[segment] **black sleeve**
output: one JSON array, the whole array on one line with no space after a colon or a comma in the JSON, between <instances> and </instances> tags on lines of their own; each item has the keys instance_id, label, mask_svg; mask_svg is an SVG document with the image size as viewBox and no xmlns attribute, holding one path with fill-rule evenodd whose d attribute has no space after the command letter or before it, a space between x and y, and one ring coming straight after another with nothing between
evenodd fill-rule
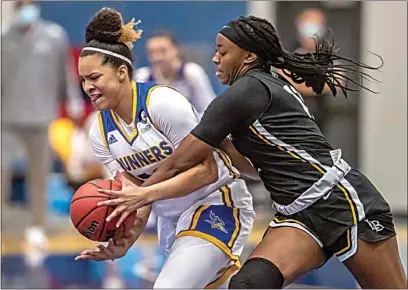
<instances>
[{"instance_id":1,"label":"black sleeve","mask_svg":"<svg viewBox=\"0 0 408 290\"><path fill-rule=\"evenodd\" d=\"M262 113L266 108L270 102L270 95L268 90L258 79L248 76L243 76L224 92L213 100L206 110L199 124L191 132L195 137L212 146L216 147L235 129L239 126L252 124Z\"/></svg>"}]
</instances>

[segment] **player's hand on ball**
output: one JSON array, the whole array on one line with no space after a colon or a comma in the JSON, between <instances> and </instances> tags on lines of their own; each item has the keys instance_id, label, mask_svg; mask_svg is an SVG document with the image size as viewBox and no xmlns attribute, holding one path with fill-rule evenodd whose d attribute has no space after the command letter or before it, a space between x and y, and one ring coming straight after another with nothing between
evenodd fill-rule
<instances>
[{"instance_id":1,"label":"player's hand on ball","mask_svg":"<svg viewBox=\"0 0 408 290\"><path fill-rule=\"evenodd\" d=\"M145 189L136 185L130 181L123 175L119 175L118 177L122 184L122 189L118 191L113 190L101 189L97 190L100 192L108 195L112 197L112 199L100 202L96 205L101 206L116 206L115 210L106 218L108 222L118 216L121 215L116 225L118 228L122 223L131 213L144 206L151 202Z\"/></svg>"},{"instance_id":2,"label":"player's hand on ball","mask_svg":"<svg viewBox=\"0 0 408 290\"><path fill-rule=\"evenodd\" d=\"M95 250L85 250L80 253L74 260L86 260L86 259L98 261L114 260L125 256L129 248L133 245L134 241L138 238L136 231L132 230L126 233L123 237L114 241L110 239L106 248L102 243L98 243Z\"/></svg>"}]
</instances>

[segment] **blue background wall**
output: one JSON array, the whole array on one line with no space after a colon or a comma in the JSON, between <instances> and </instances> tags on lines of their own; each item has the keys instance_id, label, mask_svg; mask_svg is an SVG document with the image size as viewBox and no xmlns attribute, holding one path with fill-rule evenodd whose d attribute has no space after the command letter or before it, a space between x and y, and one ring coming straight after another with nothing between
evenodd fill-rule
<instances>
[{"instance_id":1,"label":"blue background wall","mask_svg":"<svg viewBox=\"0 0 408 290\"><path fill-rule=\"evenodd\" d=\"M142 20L140 27L144 32L142 39L136 43L134 48L135 66L143 66L147 64L145 52L145 41L155 29L168 29L174 32L180 43L192 46L196 44L200 47L206 47L205 60L205 67L217 92L223 89L214 76L214 69L211 63L211 55L207 51L211 51L215 48L214 41L217 33L223 25L230 20L246 13L246 3L242 1L214 2L197 1L191 2L170 2L160 1L122 2L118 1L96 2L84 1L86 2L74 2L53 1L51 2L41 2L42 14L44 18L58 23L64 27L68 33L72 45L76 46L80 46L84 44L85 27L93 15L101 8L105 6L114 8L121 12L125 22L130 21L133 17L137 20Z\"/></svg>"}]
</instances>

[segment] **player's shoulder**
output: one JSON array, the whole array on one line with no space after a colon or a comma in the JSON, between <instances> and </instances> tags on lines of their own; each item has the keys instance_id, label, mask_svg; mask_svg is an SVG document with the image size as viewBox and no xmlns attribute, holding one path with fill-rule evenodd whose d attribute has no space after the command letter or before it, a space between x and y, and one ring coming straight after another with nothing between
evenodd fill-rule
<instances>
[{"instance_id":1,"label":"player's shoulder","mask_svg":"<svg viewBox=\"0 0 408 290\"><path fill-rule=\"evenodd\" d=\"M170 105L174 103L187 101L183 94L176 89L170 86L160 85L157 86L152 88L151 92L149 97L148 106L163 105Z\"/></svg>"},{"instance_id":2,"label":"player's shoulder","mask_svg":"<svg viewBox=\"0 0 408 290\"><path fill-rule=\"evenodd\" d=\"M141 68L137 68L134 72L133 77L136 82L147 82L151 73L151 69L148 67L139 67Z\"/></svg>"},{"instance_id":3,"label":"player's shoulder","mask_svg":"<svg viewBox=\"0 0 408 290\"><path fill-rule=\"evenodd\" d=\"M228 90L236 92L241 92L242 94L246 94L247 92L263 90L265 89L265 87L261 80L258 79L250 75L244 75L240 77L227 89L228 92Z\"/></svg>"},{"instance_id":4,"label":"player's shoulder","mask_svg":"<svg viewBox=\"0 0 408 290\"><path fill-rule=\"evenodd\" d=\"M95 112L90 120L86 120L88 121L89 130L88 132L90 137L98 137L98 136L102 137L101 132L101 125L102 125L100 120L101 116L100 117L101 112L97 111L98 112Z\"/></svg>"}]
</instances>

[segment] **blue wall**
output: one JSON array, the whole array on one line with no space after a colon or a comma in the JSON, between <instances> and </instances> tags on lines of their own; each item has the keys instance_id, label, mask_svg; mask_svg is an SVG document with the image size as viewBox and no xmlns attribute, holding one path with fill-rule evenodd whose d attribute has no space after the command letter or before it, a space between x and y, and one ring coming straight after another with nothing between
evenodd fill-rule
<instances>
[{"instance_id":1,"label":"blue wall","mask_svg":"<svg viewBox=\"0 0 408 290\"><path fill-rule=\"evenodd\" d=\"M85 27L93 15L102 7L111 7L116 9L122 13L125 22L129 21L133 17L137 20L142 20L140 28L144 30L143 38L137 42L134 48L134 53L137 66L142 66L147 64L147 62L144 50L145 41L154 30L159 29L168 29L174 32L180 42L184 44L191 44L198 43L213 50L216 35L222 26L229 20L246 14L246 3L242 1L214 2L196 1L168 2L162 1L158 2L154 1L126 2L119 1L93 2L54 1L50 2L41 2L42 14L44 18L58 23L66 29L73 45L80 46L84 44ZM221 87L215 77L210 55L206 55L206 60L210 64L206 68L214 86L219 93Z\"/></svg>"}]
</instances>

